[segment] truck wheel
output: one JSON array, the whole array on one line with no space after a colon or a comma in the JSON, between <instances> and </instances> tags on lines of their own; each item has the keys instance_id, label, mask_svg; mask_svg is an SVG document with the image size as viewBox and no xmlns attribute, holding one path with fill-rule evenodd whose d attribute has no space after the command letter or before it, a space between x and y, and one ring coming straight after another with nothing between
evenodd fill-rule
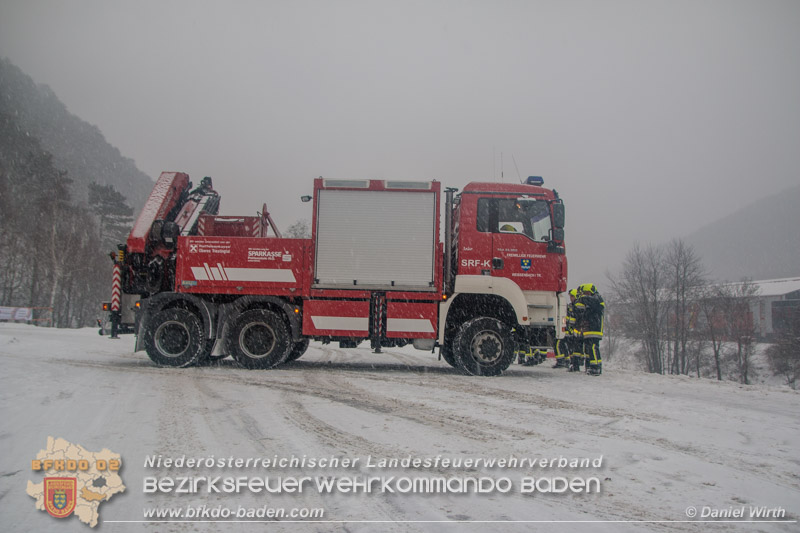
<instances>
[{"instance_id":1,"label":"truck wheel","mask_svg":"<svg viewBox=\"0 0 800 533\"><path fill-rule=\"evenodd\" d=\"M452 346L452 341L445 341L445 344L440 347L440 353L442 357L451 367L458 368Z\"/></svg>"},{"instance_id":2,"label":"truck wheel","mask_svg":"<svg viewBox=\"0 0 800 533\"><path fill-rule=\"evenodd\" d=\"M228 337L228 351L241 366L250 369L261 369L270 368L285 362L292 347L291 338L288 326L284 320L274 312L261 309L255 309L245 312L233 319Z\"/></svg>"},{"instance_id":3,"label":"truck wheel","mask_svg":"<svg viewBox=\"0 0 800 533\"><path fill-rule=\"evenodd\" d=\"M510 328L497 319L488 317L479 317L464 323L459 330L453 343L455 359L458 368L469 375L495 376L500 374L513 363L515 346Z\"/></svg>"},{"instance_id":4,"label":"truck wheel","mask_svg":"<svg viewBox=\"0 0 800 533\"><path fill-rule=\"evenodd\" d=\"M144 328L144 344L146 351L153 362L161 366L180 367L185 367L196 363L205 350L206 342L201 321L196 315L184 309L174 308L160 311L151 318L148 326Z\"/></svg>"},{"instance_id":5,"label":"truck wheel","mask_svg":"<svg viewBox=\"0 0 800 533\"><path fill-rule=\"evenodd\" d=\"M304 339L295 343L294 343L288 356L286 362L294 361L300 358L306 351L310 343L309 339Z\"/></svg>"}]
</instances>

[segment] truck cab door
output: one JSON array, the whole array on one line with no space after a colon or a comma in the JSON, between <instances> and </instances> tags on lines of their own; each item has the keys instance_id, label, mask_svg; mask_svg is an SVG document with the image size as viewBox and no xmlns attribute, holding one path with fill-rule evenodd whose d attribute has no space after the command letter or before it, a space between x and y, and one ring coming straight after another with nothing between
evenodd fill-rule
<instances>
[{"instance_id":1,"label":"truck cab door","mask_svg":"<svg viewBox=\"0 0 800 533\"><path fill-rule=\"evenodd\" d=\"M553 290L550 286L560 276L560 269L556 272L552 261L548 261L548 243L551 237L551 226L550 207L547 201L515 198L492 198L484 200L492 204L493 217L492 226L492 276L509 278L524 291L543 290Z\"/></svg>"},{"instance_id":2,"label":"truck cab door","mask_svg":"<svg viewBox=\"0 0 800 533\"><path fill-rule=\"evenodd\" d=\"M491 205L479 199L476 206L474 196L468 208L461 208L460 213L458 239L458 263L457 274L462 275L477 275L492 276L492 260L493 240L491 210Z\"/></svg>"}]
</instances>

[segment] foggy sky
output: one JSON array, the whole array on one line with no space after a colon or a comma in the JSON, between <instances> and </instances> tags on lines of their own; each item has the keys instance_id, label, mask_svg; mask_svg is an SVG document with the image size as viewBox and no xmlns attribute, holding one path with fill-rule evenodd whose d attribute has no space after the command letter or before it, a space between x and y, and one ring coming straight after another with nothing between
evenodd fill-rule
<instances>
[{"instance_id":1,"label":"foggy sky","mask_svg":"<svg viewBox=\"0 0 800 533\"><path fill-rule=\"evenodd\" d=\"M460 188L472 181L517 180L518 176L543 175L546 185L557 189L566 202L570 286L589 280L604 288L606 269L615 269L634 241L656 243L683 236L751 202L799 183L800 151L800 1L755 1L414 1L74 1L0 0L0 52L39 83L49 85L71 112L100 128L107 140L154 179L164 170L188 171L195 182L209 174L222 196L222 214L253 214L265 202L281 228L311 215L309 206L297 198L311 192L313 177L436 180Z\"/></svg>"}]
</instances>

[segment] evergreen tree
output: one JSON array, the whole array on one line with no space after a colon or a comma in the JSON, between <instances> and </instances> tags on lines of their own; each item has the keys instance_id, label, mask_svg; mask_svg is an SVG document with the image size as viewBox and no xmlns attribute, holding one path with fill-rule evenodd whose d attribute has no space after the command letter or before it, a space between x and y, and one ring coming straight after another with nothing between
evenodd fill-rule
<instances>
[{"instance_id":1,"label":"evergreen tree","mask_svg":"<svg viewBox=\"0 0 800 533\"><path fill-rule=\"evenodd\" d=\"M89 205L98 220L99 234L103 249L111 251L115 250L117 244L124 243L133 222L133 209L127 205L126 198L111 185L102 185L92 182L89 186Z\"/></svg>"}]
</instances>

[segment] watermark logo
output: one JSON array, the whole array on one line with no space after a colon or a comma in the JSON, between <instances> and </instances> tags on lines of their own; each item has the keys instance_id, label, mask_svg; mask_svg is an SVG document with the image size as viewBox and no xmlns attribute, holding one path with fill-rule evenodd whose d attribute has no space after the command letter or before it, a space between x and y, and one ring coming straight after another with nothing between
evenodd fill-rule
<instances>
[{"instance_id":1,"label":"watermark logo","mask_svg":"<svg viewBox=\"0 0 800 533\"><path fill-rule=\"evenodd\" d=\"M124 491L125 487L120 476L122 461L120 455L106 449L97 452L89 451L80 445L71 443L61 438L48 437L46 448L41 450L30 463L32 472L46 474L41 482L27 481L26 493L36 500L36 510L45 511L55 518L66 518L74 514L81 521L93 528L97 525L99 518L99 508L101 503L109 500L116 494Z\"/></svg>"}]
</instances>

